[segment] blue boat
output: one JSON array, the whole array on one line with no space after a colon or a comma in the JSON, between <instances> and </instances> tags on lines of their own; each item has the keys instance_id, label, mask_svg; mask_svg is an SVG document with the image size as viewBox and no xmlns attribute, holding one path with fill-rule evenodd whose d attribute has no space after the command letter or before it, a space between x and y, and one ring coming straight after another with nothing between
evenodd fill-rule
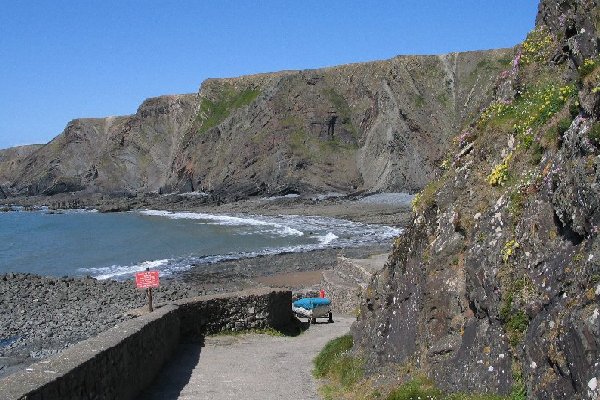
<instances>
[{"instance_id":1,"label":"blue boat","mask_svg":"<svg viewBox=\"0 0 600 400\"><path fill-rule=\"evenodd\" d=\"M331 307L331 300L327 298L303 298L292 302L292 311L299 317L308 318L308 323L315 323L317 318L327 317L329 322L333 322Z\"/></svg>"}]
</instances>

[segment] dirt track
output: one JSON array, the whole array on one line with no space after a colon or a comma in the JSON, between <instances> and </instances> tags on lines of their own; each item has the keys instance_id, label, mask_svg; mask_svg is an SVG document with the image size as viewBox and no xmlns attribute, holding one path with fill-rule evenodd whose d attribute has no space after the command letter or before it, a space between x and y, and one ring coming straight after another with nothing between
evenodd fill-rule
<instances>
[{"instance_id":1,"label":"dirt track","mask_svg":"<svg viewBox=\"0 0 600 400\"><path fill-rule=\"evenodd\" d=\"M328 324L324 318L297 337L277 337L266 335L249 334L238 336L218 336L206 338L204 347L194 344L185 344L180 346L178 353L164 369L154 384L141 395L139 399L172 400L176 399L197 400L228 400L233 399L260 400L299 399L306 400L319 399L317 392L318 382L311 376L312 360L329 340L346 334L355 318L334 315L335 324Z\"/></svg>"}]
</instances>

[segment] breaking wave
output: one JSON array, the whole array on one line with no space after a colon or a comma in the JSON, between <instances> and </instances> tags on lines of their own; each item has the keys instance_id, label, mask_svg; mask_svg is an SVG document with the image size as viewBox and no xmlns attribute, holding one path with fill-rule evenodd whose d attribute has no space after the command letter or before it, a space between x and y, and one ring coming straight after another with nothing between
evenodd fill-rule
<instances>
[{"instance_id":1,"label":"breaking wave","mask_svg":"<svg viewBox=\"0 0 600 400\"><path fill-rule=\"evenodd\" d=\"M197 254L191 254L179 257L164 258L125 265L113 265L104 267L84 268L78 269L81 274L91 275L98 279L128 279L136 272L149 268L161 271L162 276L172 275L199 265L213 264L217 262L294 252L305 252L322 249L355 247L368 244L383 243L399 235L403 230L394 227L359 223L334 218L290 215L274 216L240 215L218 215L202 213L145 210L137 213L147 217L177 220L190 220L202 225L213 225L229 227L222 240L226 242L232 241L232 236L245 235L240 240L244 243L255 239L261 244L251 251L227 251L227 247L222 248L222 254L202 254L200 249ZM273 237L273 241L259 239Z\"/></svg>"}]
</instances>

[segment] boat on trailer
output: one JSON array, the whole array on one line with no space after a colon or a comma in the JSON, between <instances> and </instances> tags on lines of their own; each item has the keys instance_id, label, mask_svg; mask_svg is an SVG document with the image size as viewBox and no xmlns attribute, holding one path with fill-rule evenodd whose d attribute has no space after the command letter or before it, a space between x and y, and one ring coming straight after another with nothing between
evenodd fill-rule
<instances>
[{"instance_id":1,"label":"boat on trailer","mask_svg":"<svg viewBox=\"0 0 600 400\"><path fill-rule=\"evenodd\" d=\"M292 305L292 310L297 317L302 318L307 318L309 323L316 323L316 318L328 318L329 323L333 322L331 307L331 300L328 298L302 298L293 302Z\"/></svg>"}]
</instances>

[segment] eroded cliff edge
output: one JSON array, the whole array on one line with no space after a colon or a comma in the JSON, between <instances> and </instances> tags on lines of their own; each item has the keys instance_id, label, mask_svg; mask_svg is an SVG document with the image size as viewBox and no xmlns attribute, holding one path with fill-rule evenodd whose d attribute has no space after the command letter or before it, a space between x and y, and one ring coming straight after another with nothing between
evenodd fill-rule
<instances>
[{"instance_id":1,"label":"eroded cliff edge","mask_svg":"<svg viewBox=\"0 0 600 400\"><path fill-rule=\"evenodd\" d=\"M600 219L600 62L598 55L599 10L597 1L541 1L536 28L515 53L511 68L500 74L495 101L458 136L443 164L445 169L416 197L414 222L405 235L398 239L385 269L372 282L353 333L360 354L365 358L369 371L406 379L424 374L446 391L510 394L515 398L554 399L599 399L600 362L600 242L598 238Z\"/></svg>"},{"instance_id":2,"label":"eroded cliff edge","mask_svg":"<svg viewBox=\"0 0 600 400\"><path fill-rule=\"evenodd\" d=\"M363 190L416 191L424 186L448 149L449 139L490 100L498 72L506 68L511 59L512 50L494 50L433 56L401 56L390 60L313 70L284 72L205 81L196 95L164 96L146 100L134 115L96 119L78 119L70 122L61 135L27 156L17 159L8 170L0 164L1 187L8 196L49 195L68 192L91 193L160 193L197 191L211 193L226 200L258 195L332 191L346 193Z\"/></svg>"}]
</instances>

